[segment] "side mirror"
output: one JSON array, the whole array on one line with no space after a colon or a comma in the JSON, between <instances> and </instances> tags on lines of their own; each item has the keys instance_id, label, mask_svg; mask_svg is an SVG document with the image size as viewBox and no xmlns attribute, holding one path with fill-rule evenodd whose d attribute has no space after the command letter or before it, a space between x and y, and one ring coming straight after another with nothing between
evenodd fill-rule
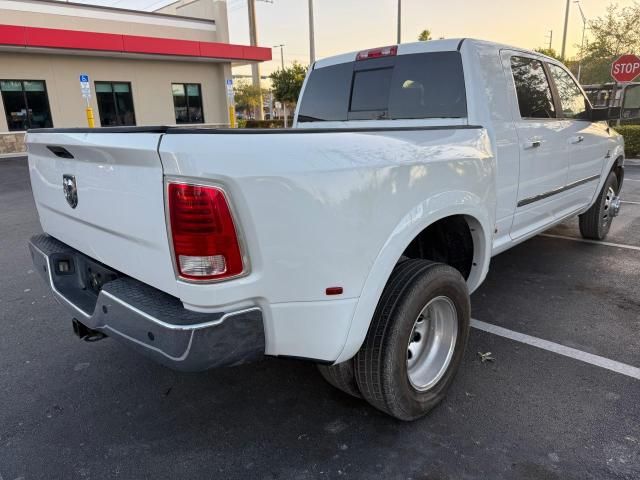
<instances>
[{"instance_id":1,"label":"side mirror","mask_svg":"<svg viewBox=\"0 0 640 480\"><path fill-rule=\"evenodd\" d=\"M595 122L602 121L620 119L621 107L599 107L590 109L589 113L589 117L591 121Z\"/></svg>"}]
</instances>

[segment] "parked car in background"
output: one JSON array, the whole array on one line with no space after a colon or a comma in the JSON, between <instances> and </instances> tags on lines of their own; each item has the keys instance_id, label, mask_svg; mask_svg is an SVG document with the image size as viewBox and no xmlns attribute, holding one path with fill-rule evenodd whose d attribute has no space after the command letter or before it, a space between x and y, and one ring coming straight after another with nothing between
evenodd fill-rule
<instances>
[{"instance_id":1,"label":"parked car in background","mask_svg":"<svg viewBox=\"0 0 640 480\"><path fill-rule=\"evenodd\" d=\"M621 120L627 123L640 123L640 82L635 82L624 84L611 83L584 85L583 87L592 105L598 108L605 107L609 107L615 109L613 121Z\"/></svg>"}]
</instances>

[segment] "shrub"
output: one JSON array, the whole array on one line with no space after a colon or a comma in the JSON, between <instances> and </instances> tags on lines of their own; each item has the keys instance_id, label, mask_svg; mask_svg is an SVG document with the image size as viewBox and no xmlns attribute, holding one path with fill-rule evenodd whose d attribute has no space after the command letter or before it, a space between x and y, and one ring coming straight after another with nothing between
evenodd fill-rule
<instances>
[{"instance_id":1,"label":"shrub","mask_svg":"<svg viewBox=\"0 0 640 480\"><path fill-rule=\"evenodd\" d=\"M640 157L640 125L623 125L615 128L617 132L621 134L624 138L625 142L625 154L626 158L633 158Z\"/></svg>"},{"instance_id":2,"label":"shrub","mask_svg":"<svg viewBox=\"0 0 640 480\"><path fill-rule=\"evenodd\" d=\"M246 121L245 128L284 128L284 122L282 119L264 120L263 121L250 119ZM292 120L290 117L288 125L291 126Z\"/></svg>"}]
</instances>

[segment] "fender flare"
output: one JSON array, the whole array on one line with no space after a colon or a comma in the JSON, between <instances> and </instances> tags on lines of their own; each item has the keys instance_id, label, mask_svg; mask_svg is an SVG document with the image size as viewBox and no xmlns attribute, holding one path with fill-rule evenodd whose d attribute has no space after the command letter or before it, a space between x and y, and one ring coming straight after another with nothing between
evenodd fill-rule
<instances>
[{"instance_id":1,"label":"fender flare","mask_svg":"<svg viewBox=\"0 0 640 480\"><path fill-rule=\"evenodd\" d=\"M459 215L465 216L472 230L474 245L474 257L472 271L467 282L471 292L481 284L487 273L491 256L493 218L486 208L487 202L471 192L456 192L452 191L423 201L403 217L382 247L368 275L354 312L343 348L335 362L340 363L353 357L360 348L365 338L376 307L385 285L400 257L414 238L426 228L436 222L450 216Z\"/></svg>"},{"instance_id":2,"label":"fender flare","mask_svg":"<svg viewBox=\"0 0 640 480\"><path fill-rule=\"evenodd\" d=\"M584 211L588 210L595 202L599 194L605 183L609 173L616 167L620 167L624 168L624 147L621 145L617 145L612 151L609 159L607 159L603 166L600 179L597 187L589 205ZM624 178L618 180L623 180Z\"/></svg>"}]
</instances>

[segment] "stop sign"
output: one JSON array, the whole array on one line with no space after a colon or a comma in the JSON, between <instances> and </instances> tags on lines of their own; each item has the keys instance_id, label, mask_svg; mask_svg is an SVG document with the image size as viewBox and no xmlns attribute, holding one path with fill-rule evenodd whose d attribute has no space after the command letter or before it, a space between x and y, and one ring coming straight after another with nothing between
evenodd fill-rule
<instances>
[{"instance_id":1,"label":"stop sign","mask_svg":"<svg viewBox=\"0 0 640 480\"><path fill-rule=\"evenodd\" d=\"M631 82L636 76L640 75L640 57L632 54L621 55L617 60L613 62L611 69L611 76L618 82Z\"/></svg>"}]
</instances>

